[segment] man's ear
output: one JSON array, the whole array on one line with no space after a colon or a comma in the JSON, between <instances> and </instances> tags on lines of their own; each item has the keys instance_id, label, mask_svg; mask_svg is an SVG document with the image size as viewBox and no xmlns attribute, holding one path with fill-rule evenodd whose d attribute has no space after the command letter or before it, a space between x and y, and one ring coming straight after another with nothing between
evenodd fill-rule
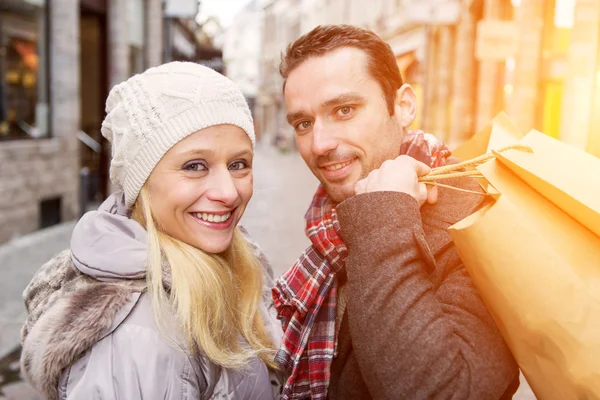
<instances>
[{"instance_id":1,"label":"man's ear","mask_svg":"<svg viewBox=\"0 0 600 400\"><path fill-rule=\"evenodd\" d=\"M404 128L410 127L416 118L417 108L417 101L415 93L412 87L408 84L404 84L396 93L395 106L394 105L395 116L399 124Z\"/></svg>"}]
</instances>

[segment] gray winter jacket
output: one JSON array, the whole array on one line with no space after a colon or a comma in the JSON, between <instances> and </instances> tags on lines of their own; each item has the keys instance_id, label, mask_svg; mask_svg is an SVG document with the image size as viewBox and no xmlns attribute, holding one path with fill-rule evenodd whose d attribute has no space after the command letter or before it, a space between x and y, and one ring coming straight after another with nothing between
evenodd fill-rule
<instances>
[{"instance_id":1,"label":"gray winter jacket","mask_svg":"<svg viewBox=\"0 0 600 400\"><path fill-rule=\"evenodd\" d=\"M256 357L241 371L220 368L203 356L186 351L178 326L174 321L166 320L159 331L153 313L150 298L145 292L146 232L140 225L125 216L122 194L110 196L97 212L86 213L74 230L70 249L61 253L42 267L25 290L24 297L29 316L22 332L22 346L21 367L28 380L48 399L122 399L126 400L147 399L187 400L206 399L240 399L257 400L278 398L281 381L277 373L271 371ZM256 246L251 242L265 266L263 295L260 311L277 347L281 339L281 331L271 300L270 290L273 285L272 272Z\"/></svg>"}]
</instances>

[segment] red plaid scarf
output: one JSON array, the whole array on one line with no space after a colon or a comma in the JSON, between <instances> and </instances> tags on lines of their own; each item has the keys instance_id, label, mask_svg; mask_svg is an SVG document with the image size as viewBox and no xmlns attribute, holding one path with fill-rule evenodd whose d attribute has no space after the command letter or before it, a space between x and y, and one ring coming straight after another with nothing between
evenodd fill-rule
<instances>
[{"instance_id":1,"label":"red plaid scarf","mask_svg":"<svg viewBox=\"0 0 600 400\"><path fill-rule=\"evenodd\" d=\"M344 268L347 249L338 234L340 228L334 205L329 199L323 187L320 185L305 216L306 224L306 234L312 243L289 270L279 278L273 291L274 303L283 326L284 333L282 345L276 356L276 361L291 373L283 389L282 399L326 399L330 376L330 371L336 348L336 313L338 290L337 271ZM445 165L450 152L446 145L431 135L418 131L410 131L404 138L399 153L408 155L433 167Z\"/></svg>"}]
</instances>

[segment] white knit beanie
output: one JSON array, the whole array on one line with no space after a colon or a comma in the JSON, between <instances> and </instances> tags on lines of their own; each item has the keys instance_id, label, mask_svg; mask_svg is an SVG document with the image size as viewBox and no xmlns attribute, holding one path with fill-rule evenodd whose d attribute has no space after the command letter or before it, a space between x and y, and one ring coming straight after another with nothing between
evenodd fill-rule
<instances>
[{"instance_id":1,"label":"white knit beanie","mask_svg":"<svg viewBox=\"0 0 600 400\"><path fill-rule=\"evenodd\" d=\"M124 191L126 204L129 208L134 204L142 187L159 161L171 147L194 132L214 125L229 124L238 126L245 131L254 146L255 140L252 117L244 96L236 85L226 77L211 69L194 63L184 62L172 62L148 70L116 86L111 90L106 103L107 116L102 124L102 134L112 145L112 157L110 169L110 179L120 189Z\"/></svg>"}]
</instances>

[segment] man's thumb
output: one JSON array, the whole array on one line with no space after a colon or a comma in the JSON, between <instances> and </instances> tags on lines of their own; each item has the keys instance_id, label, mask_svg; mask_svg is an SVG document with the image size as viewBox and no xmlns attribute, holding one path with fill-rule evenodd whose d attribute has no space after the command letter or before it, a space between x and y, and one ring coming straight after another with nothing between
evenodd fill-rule
<instances>
[{"instance_id":1,"label":"man's thumb","mask_svg":"<svg viewBox=\"0 0 600 400\"><path fill-rule=\"evenodd\" d=\"M416 172L418 177L421 177L426 175L430 173L431 169L430 167L423 163L419 161L415 161Z\"/></svg>"}]
</instances>

